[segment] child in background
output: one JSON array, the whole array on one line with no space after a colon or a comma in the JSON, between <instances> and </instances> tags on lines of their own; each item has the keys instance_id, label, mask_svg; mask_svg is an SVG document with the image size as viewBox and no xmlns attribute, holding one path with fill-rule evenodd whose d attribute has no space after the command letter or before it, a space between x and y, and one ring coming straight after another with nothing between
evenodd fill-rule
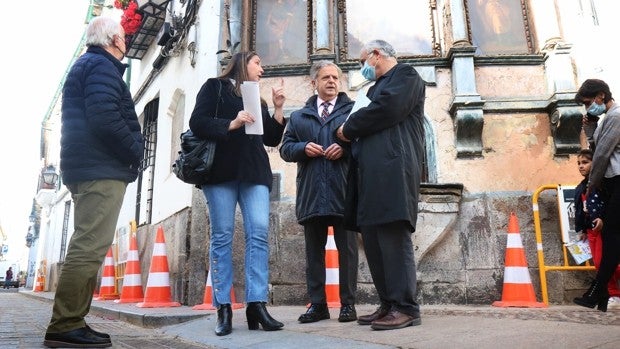
<instances>
[{"instance_id":1,"label":"child in background","mask_svg":"<svg viewBox=\"0 0 620 349\"><path fill-rule=\"evenodd\" d=\"M598 270L600 264L602 252L602 239L600 235L603 225L602 219L604 206L603 198L595 191L591 191L590 195L586 199L587 184L593 156L593 152L589 149L582 149L577 156L577 161L579 172L585 179L575 188L575 231L580 232L582 240L588 240L595 267ZM620 280L620 268L619 266L608 285L608 290L610 297L608 303L608 309L620 309L620 288L618 283Z\"/></svg>"}]
</instances>

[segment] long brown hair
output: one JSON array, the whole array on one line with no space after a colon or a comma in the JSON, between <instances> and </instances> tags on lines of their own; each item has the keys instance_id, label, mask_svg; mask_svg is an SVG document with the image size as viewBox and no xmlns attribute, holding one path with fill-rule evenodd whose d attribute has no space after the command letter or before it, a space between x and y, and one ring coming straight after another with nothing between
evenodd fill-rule
<instances>
[{"instance_id":1,"label":"long brown hair","mask_svg":"<svg viewBox=\"0 0 620 349\"><path fill-rule=\"evenodd\" d=\"M241 96L240 85L245 81L249 80L247 69L247 65L254 56L257 56L257 53L252 51L243 51L234 54L231 58L230 61L223 72L218 78L231 79L235 81L234 93L238 96Z\"/></svg>"}]
</instances>

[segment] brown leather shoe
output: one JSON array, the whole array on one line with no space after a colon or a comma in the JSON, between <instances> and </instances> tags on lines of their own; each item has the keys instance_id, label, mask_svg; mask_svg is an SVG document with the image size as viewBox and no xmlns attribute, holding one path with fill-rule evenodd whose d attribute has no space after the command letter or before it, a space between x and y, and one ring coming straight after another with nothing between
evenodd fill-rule
<instances>
[{"instance_id":1,"label":"brown leather shoe","mask_svg":"<svg viewBox=\"0 0 620 349\"><path fill-rule=\"evenodd\" d=\"M381 305L377 310L371 314L360 316L358 318L357 322L361 325L371 325L372 322L383 317L388 314L389 310L390 309L386 306Z\"/></svg>"},{"instance_id":2,"label":"brown leather shoe","mask_svg":"<svg viewBox=\"0 0 620 349\"><path fill-rule=\"evenodd\" d=\"M392 309L387 315L381 318L376 320L371 323L371 328L374 330L390 330L404 328L404 327L420 325L421 323L421 319L419 315L415 316L408 315L400 312L396 310Z\"/></svg>"}]
</instances>

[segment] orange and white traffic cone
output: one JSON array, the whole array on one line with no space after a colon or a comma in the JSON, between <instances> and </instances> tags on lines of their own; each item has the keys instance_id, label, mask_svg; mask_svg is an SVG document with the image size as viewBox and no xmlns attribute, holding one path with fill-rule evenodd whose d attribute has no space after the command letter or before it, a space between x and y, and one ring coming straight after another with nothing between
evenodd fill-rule
<instances>
[{"instance_id":1,"label":"orange and white traffic cone","mask_svg":"<svg viewBox=\"0 0 620 349\"><path fill-rule=\"evenodd\" d=\"M102 275L101 284L98 297L94 298L96 300L105 300L118 299L118 294L116 290L116 279L114 263L112 248L110 247L108 251L104 260L103 270Z\"/></svg>"},{"instance_id":2,"label":"orange and white traffic cone","mask_svg":"<svg viewBox=\"0 0 620 349\"><path fill-rule=\"evenodd\" d=\"M145 294L144 301L136 304L136 306L143 308L166 307L173 307L180 306L180 303L172 301L169 279L169 270L163 229L160 225L157 231L155 243L153 247L153 251L148 279Z\"/></svg>"},{"instance_id":3,"label":"orange and white traffic cone","mask_svg":"<svg viewBox=\"0 0 620 349\"><path fill-rule=\"evenodd\" d=\"M45 283L45 277L41 275L38 275L36 279L36 283L33 292L42 292L44 291Z\"/></svg>"},{"instance_id":4,"label":"orange and white traffic cone","mask_svg":"<svg viewBox=\"0 0 620 349\"><path fill-rule=\"evenodd\" d=\"M341 301L339 295L339 268L338 251L335 243L333 227L329 225L327 240L325 247L325 265L326 269L325 274L325 290L328 308L341 308Z\"/></svg>"},{"instance_id":5,"label":"orange and white traffic cone","mask_svg":"<svg viewBox=\"0 0 620 349\"><path fill-rule=\"evenodd\" d=\"M130 245L127 257L127 262L125 272L123 279L123 284L121 292L120 299L114 301L117 303L135 303L144 301L144 297L141 279L141 271L136 237L133 233L130 238Z\"/></svg>"},{"instance_id":6,"label":"orange and white traffic cone","mask_svg":"<svg viewBox=\"0 0 620 349\"><path fill-rule=\"evenodd\" d=\"M194 310L214 310L217 308L213 304L212 286L211 273L209 269L207 277L206 285L202 304L196 305L191 308ZM231 303L232 309L239 309L243 307L243 304L236 302L235 294L233 288L231 288Z\"/></svg>"},{"instance_id":7,"label":"orange and white traffic cone","mask_svg":"<svg viewBox=\"0 0 620 349\"><path fill-rule=\"evenodd\" d=\"M502 295L502 300L493 302L492 305L498 307L530 307L541 308L548 306L541 302L537 302L530 276L523 246L519 230L518 220L515 214L511 212L509 220L505 264L504 281Z\"/></svg>"}]
</instances>

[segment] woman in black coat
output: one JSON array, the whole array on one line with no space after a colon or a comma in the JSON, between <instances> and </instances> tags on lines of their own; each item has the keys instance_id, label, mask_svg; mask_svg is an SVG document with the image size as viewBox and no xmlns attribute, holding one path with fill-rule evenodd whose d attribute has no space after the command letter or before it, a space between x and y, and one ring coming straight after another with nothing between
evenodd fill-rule
<instances>
[{"instance_id":1,"label":"woman in black coat","mask_svg":"<svg viewBox=\"0 0 620 349\"><path fill-rule=\"evenodd\" d=\"M213 286L213 305L219 309L215 334L222 336L232 332L231 288L233 282L232 249L236 207L238 203L243 216L245 233L245 300L247 304L246 314L249 330L257 330L259 322L265 330L278 330L284 325L271 317L265 307L268 295L269 268L268 264L269 248L268 243L269 221L269 193L272 181L272 174L268 157L264 146L276 146L280 143L284 128L283 104L285 99L282 87L272 89L272 95L275 111L273 118L269 115L266 103L262 101L262 115L252 115L244 109L240 86L245 81L259 81L263 72L259 56L251 51L234 54L225 72L217 78L208 79L198 93L195 107L190 120L190 130L200 138L217 140L213 166L209 179L201 187L206 198L211 222L210 259L209 263ZM264 135L246 134L243 126L254 123L257 117L262 117Z\"/></svg>"}]
</instances>

